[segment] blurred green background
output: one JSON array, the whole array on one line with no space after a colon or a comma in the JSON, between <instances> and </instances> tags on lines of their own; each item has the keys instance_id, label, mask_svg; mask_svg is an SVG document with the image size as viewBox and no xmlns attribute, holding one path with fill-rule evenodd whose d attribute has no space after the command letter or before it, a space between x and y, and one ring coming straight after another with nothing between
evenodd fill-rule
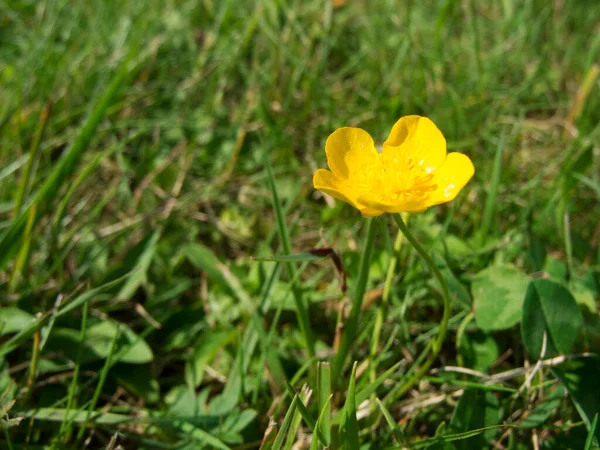
<instances>
[{"instance_id":1,"label":"blurred green background","mask_svg":"<svg viewBox=\"0 0 600 450\"><path fill-rule=\"evenodd\" d=\"M454 299L449 338L436 366L460 366L479 375L438 371L401 399L394 396L393 386L435 333L441 314L439 288L410 246L401 246L389 304L383 308L380 297L396 231L390 218L377 218L378 236L364 310L350 359L358 361L357 392L375 386L359 410L358 432L364 449L407 448L428 437L418 448L514 448L585 448L592 448L594 412L600 410L598 361L588 357L560 370L543 365L529 378L538 357L597 351L600 344L599 301L600 104L599 85L600 3L593 0L448 0L432 2L377 0L224 0L136 1L0 0L0 394L3 411L1 445L7 448L292 448L310 448L310 429L297 413L281 447L271 441L270 417L281 425L291 400L284 383L317 389L294 313L294 294L308 302L318 361L327 361L335 354L336 324L344 318L339 276L330 260L284 264L252 260L285 254L285 233L295 254L329 246L342 258L351 289L358 266L365 222L354 208L313 191L312 172L326 165L323 142L339 126L363 127L381 144L397 118L414 113L430 117L445 134L449 151L465 152L475 163L475 176L454 202L411 217L409 226L442 266ZM561 302L540 322L519 324L528 282L543 278L552 279L578 307L571 317ZM343 409L351 366L333 388L332 411ZM555 341L557 355L531 355L545 329ZM377 348L371 348L377 314L384 314ZM447 437L499 424L509 425L457 439ZM314 394L307 407L315 421L321 409ZM484 376L513 371L514 377L493 379L495 389ZM267 163L272 164L278 201L268 181ZM342 432L339 447L354 448ZM284 214L284 228L277 225L276 210ZM383 373L402 360L401 370Z\"/></svg>"}]
</instances>

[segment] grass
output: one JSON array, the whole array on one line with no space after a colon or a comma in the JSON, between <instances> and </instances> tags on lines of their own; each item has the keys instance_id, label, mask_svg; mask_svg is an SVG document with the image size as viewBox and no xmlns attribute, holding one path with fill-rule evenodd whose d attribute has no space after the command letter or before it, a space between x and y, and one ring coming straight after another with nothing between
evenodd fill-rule
<instances>
[{"instance_id":1,"label":"grass","mask_svg":"<svg viewBox=\"0 0 600 450\"><path fill-rule=\"evenodd\" d=\"M131 448L311 449L474 448L598 448L600 316L599 176L600 120L600 7L589 1L448 0L432 3L387 0L137 1L0 0L0 364L1 446L12 449ZM431 369L406 393L402 389L440 329L443 295L420 256L400 237L391 216L368 221L347 205L315 193L310 180L315 169L326 166L323 142L337 126L360 126L382 143L395 120L408 113L430 116L447 137L449 150L467 153L477 168L473 179L454 202L411 217L407 226L431 255L449 287L452 302L447 338ZM362 257L367 234L375 241Z\"/></svg>"}]
</instances>

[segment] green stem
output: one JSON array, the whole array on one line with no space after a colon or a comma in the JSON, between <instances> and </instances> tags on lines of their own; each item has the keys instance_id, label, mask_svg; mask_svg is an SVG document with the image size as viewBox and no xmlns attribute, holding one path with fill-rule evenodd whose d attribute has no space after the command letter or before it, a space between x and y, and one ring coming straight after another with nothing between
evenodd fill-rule
<instances>
[{"instance_id":1,"label":"green stem","mask_svg":"<svg viewBox=\"0 0 600 450\"><path fill-rule=\"evenodd\" d=\"M424 249L411 233L405 223L400 214L394 214L393 217L400 230L415 249L426 262L441 286L443 297L443 315L438 334L431 345L431 350L425 361L416 372L412 374L408 380L403 383L396 394L396 398L400 397L413 387L429 369L435 360L441 349L447 333L450 316L450 295L445 281L437 266L431 257Z\"/></svg>"},{"instance_id":2,"label":"green stem","mask_svg":"<svg viewBox=\"0 0 600 450\"><path fill-rule=\"evenodd\" d=\"M38 329L34 335L32 356L30 365L30 369L27 381L27 391L24 403L27 404L30 400L34 385L37 373L38 366L40 354L41 333Z\"/></svg>"},{"instance_id":3,"label":"green stem","mask_svg":"<svg viewBox=\"0 0 600 450\"><path fill-rule=\"evenodd\" d=\"M376 233L375 219L369 219L367 223L367 237L364 244L360 263L358 277L354 289L351 311L347 321L344 325L339 350L333 362L332 369L332 377L334 383L338 383L350 346L355 336L358 323L358 319L366 289L371 261L373 253L374 241Z\"/></svg>"},{"instance_id":4,"label":"green stem","mask_svg":"<svg viewBox=\"0 0 600 450\"><path fill-rule=\"evenodd\" d=\"M569 280L572 280L573 270L573 256L571 235L570 226L570 221L569 212L565 209L563 215L563 232L564 236L565 248L567 263Z\"/></svg>"},{"instance_id":5,"label":"green stem","mask_svg":"<svg viewBox=\"0 0 600 450\"><path fill-rule=\"evenodd\" d=\"M393 247L393 252L390 258L387 270L382 296L381 303L377 311L372 338L372 343L370 351L371 362L370 363L370 380L373 381L376 379L377 375L376 371L377 367L376 355L378 355L381 330L383 323L385 311L389 302L392 283L394 276L396 267L398 260L398 253L404 239L404 235L399 229ZM406 214L406 220L410 217Z\"/></svg>"},{"instance_id":6,"label":"green stem","mask_svg":"<svg viewBox=\"0 0 600 450\"><path fill-rule=\"evenodd\" d=\"M456 340L457 360L459 366L464 366L464 362L460 351L462 344L462 338L464 335L466 329L470 322L474 320L474 312L469 312L464 318L461 322L457 330L456 336Z\"/></svg>"}]
</instances>

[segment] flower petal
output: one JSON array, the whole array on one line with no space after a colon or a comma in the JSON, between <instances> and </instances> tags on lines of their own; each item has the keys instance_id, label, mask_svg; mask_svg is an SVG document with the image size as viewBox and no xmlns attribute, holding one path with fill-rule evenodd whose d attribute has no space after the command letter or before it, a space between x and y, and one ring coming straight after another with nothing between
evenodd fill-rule
<instances>
[{"instance_id":1,"label":"flower petal","mask_svg":"<svg viewBox=\"0 0 600 450\"><path fill-rule=\"evenodd\" d=\"M344 127L336 130L329 136L326 142L325 149L329 166L334 175L343 180L352 178L356 175L364 174L365 167L373 165L377 159L378 153L375 148L373 140L367 132L359 128L348 127Z\"/></svg>"},{"instance_id":2,"label":"flower petal","mask_svg":"<svg viewBox=\"0 0 600 450\"><path fill-rule=\"evenodd\" d=\"M387 139L383 145L383 149L382 153L387 157L401 155L407 158L411 158L412 162L420 166L429 173L434 170L442 164L446 156L446 141L442 133L430 119L420 116L413 115L400 118L394 125Z\"/></svg>"},{"instance_id":3,"label":"flower petal","mask_svg":"<svg viewBox=\"0 0 600 450\"><path fill-rule=\"evenodd\" d=\"M384 211L374 209L370 208L365 208L360 210L361 214L366 217L371 217L378 216L384 213Z\"/></svg>"},{"instance_id":4,"label":"flower petal","mask_svg":"<svg viewBox=\"0 0 600 450\"><path fill-rule=\"evenodd\" d=\"M350 188L338 179L331 171L323 169L318 169L313 176L313 184L315 188L333 197L346 202L356 207L357 207L351 198L354 197Z\"/></svg>"},{"instance_id":5,"label":"flower petal","mask_svg":"<svg viewBox=\"0 0 600 450\"><path fill-rule=\"evenodd\" d=\"M474 167L469 157L463 154L454 152L447 155L445 162L434 172L433 183L437 184L437 189L431 194L427 202L427 206L433 206L453 200L471 178L474 173Z\"/></svg>"},{"instance_id":6,"label":"flower petal","mask_svg":"<svg viewBox=\"0 0 600 450\"><path fill-rule=\"evenodd\" d=\"M324 169L318 169L313 176L313 184L315 188L333 197L346 202L358 209L363 216L377 216L383 213L382 211L370 208L357 201L357 194L353 191L351 187L346 185L343 181L339 180L332 172Z\"/></svg>"},{"instance_id":7,"label":"flower petal","mask_svg":"<svg viewBox=\"0 0 600 450\"><path fill-rule=\"evenodd\" d=\"M413 213L417 213L425 211L427 207L422 200L417 199L413 199L408 196L406 197L402 197L398 200L394 202L387 202L384 200L374 197L366 195L362 195L356 200L370 209L377 210L382 212L393 213L404 212Z\"/></svg>"}]
</instances>

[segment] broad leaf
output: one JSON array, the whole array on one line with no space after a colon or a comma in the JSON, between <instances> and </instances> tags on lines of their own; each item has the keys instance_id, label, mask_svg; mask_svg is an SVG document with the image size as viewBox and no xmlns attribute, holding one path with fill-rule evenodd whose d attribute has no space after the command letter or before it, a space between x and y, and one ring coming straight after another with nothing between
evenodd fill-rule
<instances>
[{"instance_id":1,"label":"broad leaf","mask_svg":"<svg viewBox=\"0 0 600 450\"><path fill-rule=\"evenodd\" d=\"M0 335L2 335L21 331L33 323L34 319L34 316L16 307L6 307L4 308L0 308Z\"/></svg>"},{"instance_id":2,"label":"broad leaf","mask_svg":"<svg viewBox=\"0 0 600 450\"><path fill-rule=\"evenodd\" d=\"M523 301L529 280L527 276L512 265L496 265L487 268L478 273L472 284L472 292L474 300L474 306L475 317L478 327L485 331L506 329L518 324L521 319Z\"/></svg>"},{"instance_id":3,"label":"broad leaf","mask_svg":"<svg viewBox=\"0 0 600 450\"><path fill-rule=\"evenodd\" d=\"M596 438L600 443L600 430L597 426L593 429L592 425L594 417L600 410L600 358L596 357L583 357L570 360L557 367L552 368L552 373L564 384L580 415L589 430L594 432Z\"/></svg>"},{"instance_id":4,"label":"broad leaf","mask_svg":"<svg viewBox=\"0 0 600 450\"><path fill-rule=\"evenodd\" d=\"M581 311L574 298L566 288L552 281L544 279L532 280L528 288L523 308L523 316L521 330L524 345L533 358L539 359L542 355L543 337L545 332L547 337L547 344L545 356L550 356L557 353L569 353L582 328L583 322Z\"/></svg>"},{"instance_id":5,"label":"broad leaf","mask_svg":"<svg viewBox=\"0 0 600 450\"><path fill-rule=\"evenodd\" d=\"M450 424L452 431L460 433L492 426L497 425L501 419L501 411L496 396L490 391L471 388L466 388L454 411ZM475 435L468 439L456 441L454 445L457 450L466 449L464 450L489 448L490 440L498 430L491 430Z\"/></svg>"}]
</instances>

